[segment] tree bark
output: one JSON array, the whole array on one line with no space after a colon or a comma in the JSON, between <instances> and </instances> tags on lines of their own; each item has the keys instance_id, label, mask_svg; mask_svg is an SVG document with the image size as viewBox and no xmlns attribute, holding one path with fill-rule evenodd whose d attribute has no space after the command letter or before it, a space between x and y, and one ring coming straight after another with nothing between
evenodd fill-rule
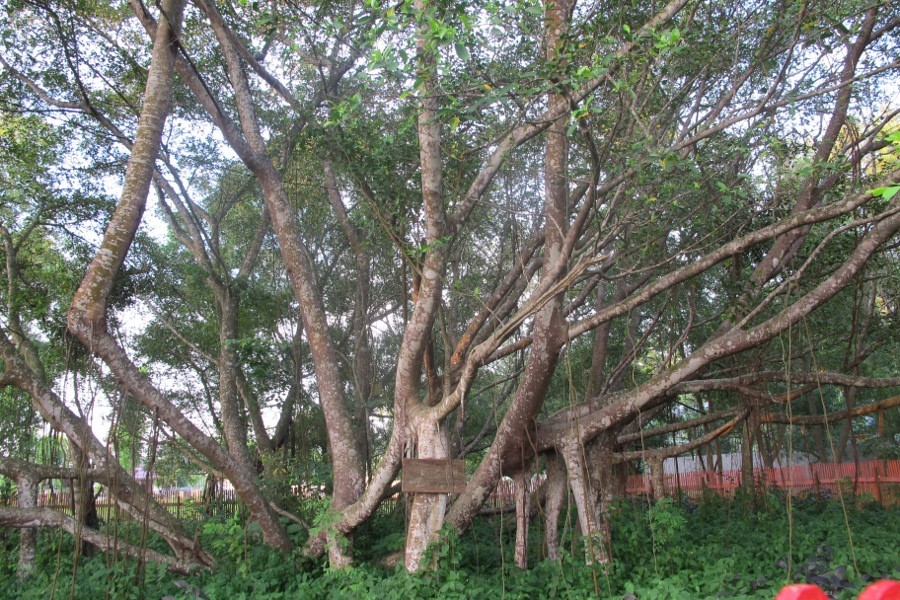
<instances>
[{"instance_id":1,"label":"tree bark","mask_svg":"<svg viewBox=\"0 0 900 600\"><path fill-rule=\"evenodd\" d=\"M241 414L239 401L238 360L235 344L238 338L238 300L231 291L223 286L218 286L216 296L220 314L218 367L219 371L219 399L223 432L229 451L241 468L251 472L255 470L251 460L247 443L247 426ZM262 431L257 430L257 442L264 452L272 449L263 427ZM262 424L258 422L257 429Z\"/></svg>"},{"instance_id":2,"label":"tree bark","mask_svg":"<svg viewBox=\"0 0 900 600\"><path fill-rule=\"evenodd\" d=\"M522 471L514 476L515 488L516 526L516 534L514 558L515 565L520 569L525 570L528 566L528 541L529 525L531 518L531 494L528 489L530 477L528 471Z\"/></svg>"},{"instance_id":3,"label":"tree bark","mask_svg":"<svg viewBox=\"0 0 900 600\"><path fill-rule=\"evenodd\" d=\"M614 460L617 438L615 430L600 432L596 439L586 444L589 471L593 476L589 479L596 485L596 490L591 490L595 497L599 496L597 527L598 537L604 548L609 549L610 556L612 549L611 532L609 522L612 502L616 494L616 477L613 469L622 468ZM598 327L594 334L590 372L584 395L586 400L598 398L603 390L615 384L615 373L607 380L605 376L607 353L612 322L607 322ZM598 310L607 304L605 297L605 284L598 285L596 304ZM612 302L622 301L627 292L624 281L619 281ZM623 354L628 354L628 343ZM576 428L574 437L578 437Z\"/></svg>"},{"instance_id":4,"label":"tree bark","mask_svg":"<svg viewBox=\"0 0 900 600\"><path fill-rule=\"evenodd\" d=\"M443 526L448 500L447 494L418 493L414 495L409 514L405 554L405 567L410 572L416 572L422 567L428 545L437 541L440 530ZM417 428L417 454L419 458L429 458L446 459L449 455L449 433L446 424L435 422L429 418L420 422Z\"/></svg>"},{"instance_id":5,"label":"tree bark","mask_svg":"<svg viewBox=\"0 0 900 600\"><path fill-rule=\"evenodd\" d=\"M344 396L337 355L329 331L326 313L310 254L300 235L294 212L287 197L282 180L270 157L260 129L249 85L237 48L214 3L201 0L198 5L206 12L224 55L229 79L233 89L243 137L218 114L214 118L228 141L259 181L293 291L299 306L316 374L317 388L325 420L333 471L332 510L339 512L359 499L365 484L365 460L361 445L365 437L358 434ZM339 553L337 541L332 547L332 554Z\"/></svg>"},{"instance_id":6,"label":"tree bark","mask_svg":"<svg viewBox=\"0 0 900 600\"><path fill-rule=\"evenodd\" d=\"M562 307L562 293L551 298L535 315L533 342L523 380L498 429L495 439L464 492L453 505L448 519L459 532L467 527L501 476L501 465L504 455L520 460L530 458L533 453L527 444L529 429L543 404L564 341ZM548 93L548 106L551 113L564 115L555 120L547 130L545 146L544 179L545 192L544 209L544 256L540 285L549 288L562 274L569 257L566 252L566 236L568 229L568 144L567 131L568 113L563 109L569 101L565 94L557 91ZM544 49L548 61L557 60L574 4L569 0L547 3L545 11ZM513 473L527 465L517 465Z\"/></svg>"},{"instance_id":7,"label":"tree bark","mask_svg":"<svg viewBox=\"0 0 900 600\"><path fill-rule=\"evenodd\" d=\"M616 436L613 431L603 432L588 445L588 453L590 460L590 467L593 474L592 481L596 483L598 498L598 522L599 536L604 548L608 549L611 559L612 547L610 520L614 501L619 497L624 497L624 489L619 490L618 482L624 478L618 477L616 471L623 468L623 464L615 462Z\"/></svg>"},{"instance_id":8,"label":"tree bark","mask_svg":"<svg viewBox=\"0 0 900 600\"><path fill-rule=\"evenodd\" d=\"M170 0L162 5L167 18L159 27L155 39L141 117L123 185L122 198L104 237L103 243L76 295L69 313L69 323L76 335L92 350L96 332L101 339L106 332L106 305L115 277L121 267L141 219L154 170L154 163L169 107L169 99L172 87L172 65L174 58L174 43L180 26L183 4L182 0ZM60 403L53 393L25 366L17 363L18 358L3 334L1 341L8 373L15 371L17 386L29 392L35 405L51 423L65 433L85 450L90 449L96 459L105 461L105 448L94 438L85 424ZM157 515L155 524L173 545L183 551L193 547L193 543L183 544L175 529L161 525L166 522ZM125 486L125 498L136 492L130 483Z\"/></svg>"},{"instance_id":9,"label":"tree bark","mask_svg":"<svg viewBox=\"0 0 900 600\"><path fill-rule=\"evenodd\" d=\"M545 508L545 535L548 559L559 560L559 519L566 495L566 479L565 464L560 455L552 451L547 457L547 492Z\"/></svg>"},{"instance_id":10,"label":"tree bark","mask_svg":"<svg viewBox=\"0 0 900 600\"><path fill-rule=\"evenodd\" d=\"M610 562L599 518L597 504L583 450L577 438L570 444L564 445L561 452L566 465L569 485L577 509L580 528L585 540L585 559L587 564Z\"/></svg>"},{"instance_id":11,"label":"tree bark","mask_svg":"<svg viewBox=\"0 0 900 600\"><path fill-rule=\"evenodd\" d=\"M184 5L182 0L168 0L162 7L165 16L158 25L154 39L152 60L141 111L141 118L126 171L122 194L112 219L107 228L100 250L93 259L68 311L68 328L94 353L101 357L130 392L209 459L213 465L227 475L259 524L267 543L284 551L291 547L291 543L280 523L257 487L255 473L249 472L191 422L154 387L147 377L140 372L107 329L106 316L110 291L130 248L144 211L166 118L169 112L178 37Z\"/></svg>"},{"instance_id":12,"label":"tree bark","mask_svg":"<svg viewBox=\"0 0 900 600\"><path fill-rule=\"evenodd\" d=\"M21 530L19 537L19 556L17 570L17 579L24 582L34 571L37 541L37 529L29 528ZM23 509L33 509L37 504L38 481L24 474L16 480L18 491L18 506Z\"/></svg>"},{"instance_id":13,"label":"tree bark","mask_svg":"<svg viewBox=\"0 0 900 600\"><path fill-rule=\"evenodd\" d=\"M359 424L357 428L365 433L364 450L367 480L371 475L372 463L368 406L373 394L373 357L371 347L369 329L369 313L371 280L371 261L364 245L364 233L349 220L331 162L326 160L323 165L325 176L325 188L341 228L353 251L356 273L356 291L351 322L354 346L352 371L356 400L356 413L354 417Z\"/></svg>"},{"instance_id":14,"label":"tree bark","mask_svg":"<svg viewBox=\"0 0 900 600\"><path fill-rule=\"evenodd\" d=\"M60 512L47 508L33 507L31 508L0 508L0 526L27 529L46 527L57 527L94 545L105 551L116 551L139 560L156 562L165 565L168 570L186 575L197 569L198 564L173 558L147 548L136 547L121 540L111 538L95 529L79 526L73 518Z\"/></svg>"},{"instance_id":15,"label":"tree bark","mask_svg":"<svg viewBox=\"0 0 900 600\"><path fill-rule=\"evenodd\" d=\"M72 456L73 467L76 471L77 476L70 479L72 487L75 519L79 526L95 529L99 528L100 522L96 507L95 495L93 487L94 481L89 474L90 466L87 454L81 450L79 446L71 440L69 440L70 451ZM79 538L76 542L76 548L80 547L81 553L86 556L94 556L99 548L89 542L85 543Z\"/></svg>"},{"instance_id":16,"label":"tree bark","mask_svg":"<svg viewBox=\"0 0 900 600\"><path fill-rule=\"evenodd\" d=\"M754 492L754 476L753 439L752 422L748 419L745 423L742 429L741 460L741 487L748 492Z\"/></svg>"}]
</instances>

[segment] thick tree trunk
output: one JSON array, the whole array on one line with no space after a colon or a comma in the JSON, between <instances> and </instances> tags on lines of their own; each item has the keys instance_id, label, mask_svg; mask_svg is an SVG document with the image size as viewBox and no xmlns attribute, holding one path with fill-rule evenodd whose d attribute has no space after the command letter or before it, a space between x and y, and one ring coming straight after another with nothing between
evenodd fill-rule
<instances>
[{"instance_id":1,"label":"thick tree trunk","mask_svg":"<svg viewBox=\"0 0 900 600\"><path fill-rule=\"evenodd\" d=\"M588 465L599 496L598 517L599 538L605 548L612 550L609 522L612 502L616 495L617 478L614 469L621 467L613 461L618 436L612 429L599 433L597 439L587 444ZM607 353L612 321L600 325L595 333L592 348L591 367L585 391L585 400L590 401L597 399L604 387ZM606 283L598 285L596 303L598 311L606 306ZM612 302L622 301L627 292L624 280L618 282ZM615 385L612 380L605 385Z\"/></svg>"},{"instance_id":2,"label":"thick tree trunk","mask_svg":"<svg viewBox=\"0 0 900 600\"><path fill-rule=\"evenodd\" d=\"M72 490L75 518L80 527L86 527L98 530L100 522L96 507L95 495L93 488L94 482L88 474L90 466L87 456L73 441L69 440L73 466L78 476L71 479ZM88 542L83 542L80 538L76 542L76 546L80 546L81 553L86 556L93 556L98 551L98 547Z\"/></svg>"},{"instance_id":3,"label":"thick tree trunk","mask_svg":"<svg viewBox=\"0 0 900 600\"><path fill-rule=\"evenodd\" d=\"M101 248L93 259L74 299L68 315L69 325L75 335L91 350L97 350L96 344L104 342L119 350L116 340L106 331L106 315L107 303L114 280L124 261L142 217L164 126L169 111L173 64L176 52L175 43L180 25L184 3L180 0L170 0L163 3L165 18L156 31L151 62L138 129L126 171L121 198L103 240ZM47 419L74 440L98 462L106 464L105 449L92 435L84 422L63 406L49 389L24 373L24 368L20 370L18 385L31 393L35 404ZM163 526L168 519L164 519L154 510L154 525L181 552L193 547L193 543L184 544L172 528ZM141 387L142 381L135 381L132 375L139 373L135 367L128 373L111 363L111 368L132 391ZM125 475L124 499L141 495ZM5 349L4 356L8 370L17 358ZM137 389L135 396L144 399L143 389ZM118 477L120 469L111 468L111 472ZM102 358L110 362L110 354L106 353Z\"/></svg>"},{"instance_id":4,"label":"thick tree trunk","mask_svg":"<svg viewBox=\"0 0 900 600\"><path fill-rule=\"evenodd\" d=\"M618 491L619 483L623 480L618 474L624 465L617 464L614 459L617 435L612 431L602 432L589 446L590 465L599 495L598 504L599 516L598 523L600 538L604 546L611 555L612 551L611 532L609 523L613 502L619 497L624 497L624 490Z\"/></svg>"},{"instance_id":5,"label":"thick tree trunk","mask_svg":"<svg viewBox=\"0 0 900 600\"><path fill-rule=\"evenodd\" d=\"M306 247L302 245L292 210L279 180L277 189L270 189L276 182L263 183L284 260L299 304L316 375L317 388L325 420L333 471L333 510L340 511L356 501L361 495L365 482L364 438L354 426L350 410L344 397L337 356L330 337L324 305L315 280L312 262ZM277 173L272 169L266 173L271 179L278 180Z\"/></svg>"},{"instance_id":6,"label":"thick tree trunk","mask_svg":"<svg viewBox=\"0 0 900 600\"><path fill-rule=\"evenodd\" d=\"M576 439L573 444L565 445L562 449L562 455L567 467L569 485L576 505L581 532L585 539L585 559L588 564L609 562L609 558L598 513L598 508L581 445Z\"/></svg>"},{"instance_id":7,"label":"thick tree trunk","mask_svg":"<svg viewBox=\"0 0 900 600\"><path fill-rule=\"evenodd\" d=\"M421 266L418 284L414 284L414 308L406 327L397 363L395 407L401 416L408 410L418 457L448 459L450 450L448 432L441 416L430 414L425 409L439 402L437 378L433 362L425 357L431 350L432 332L441 301L442 280L446 265L446 253L440 241L447 228L443 194L441 136L436 52L428 41L429 29L426 19L422 19L417 36L417 64L424 76L423 89L417 122L421 179L421 194L423 203L425 240L430 247ZM427 545L436 539L436 534L443 525L448 498L445 494L416 494L413 500L407 531L405 564L408 571L420 569ZM430 383L424 405L419 399L420 378L424 366ZM424 0L414 0L415 9L424 14L427 8Z\"/></svg>"},{"instance_id":8,"label":"thick tree trunk","mask_svg":"<svg viewBox=\"0 0 900 600\"><path fill-rule=\"evenodd\" d=\"M444 523L448 500L448 494L436 494L420 493L414 495L409 511L405 556L405 565L408 571L414 572L422 568L428 545L438 540L438 534ZM424 419L417 427L417 440L418 458L448 459L450 446L447 425Z\"/></svg>"},{"instance_id":9,"label":"thick tree trunk","mask_svg":"<svg viewBox=\"0 0 900 600\"><path fill-rule=\"evenodd\" d=\"M560 455L555 452L551 452L547 459L547 491L545 507L545 537L548 557L553 560L559 560L559 520L566 495L566 476L565 465Z\"/></svg>"},{"instance_id":10,"label":"thick tree trunk","mask_svg":"<svg viewBox=\"0 0 900 600\"><path fill-rule=\"evenodd\" d=\"M223 286L219 286L216 292L220 315L218 368L219 372L219 399L223 432L229 452L241 467L250 472L255 471L250 456L247 444L247 427L240 410L238 386L239 386L238 358L235 346L238 336L238 301L232 291ZM263 452L271 451L271 445L265 432L260 421L257 425L257 443Z\"/></svg>"},{"instance_id":11,"label":"thick tree trunk","mask_svg":"<svg viewBox=\"0 0 900 600\"><path fill-rule=\"evenodd\" d=\"M107 303L115 278L124 262L143 215L166 120L169 114L175 56L177 52L175 41L180 32L184 0L168 0L161 6L166 16L161 22L153 42L153 52L142 104L138 128L126 169L121 196L100 248L91 263L73 301L72 307L79 316L92 322L97 326L105 326Z\"/></svg>"},{"instance_id":12,"label":"thick tree trunk","mask_svg":"<svg viewBox=\"0 0 900 600\"><path fill-rule=\"evenodd\" d=\"M372 397L373 387L373 358L370 341L369 328L369 314L371 279L371 261L364 243L365 233L350 221L344 203L331 162L327 160L323 162L325 178L325 188L339 224L353 251L356 271L356 292L351 322L354 346L352 371L356 401L354 417L358 423L357 430L363 431L365 435L364 449L367 480L371 475L372 463L368 405Z\"/></svg>"},{"instance_id":13,"label":"thick tree trunk","mask_svg":"<svg viewBox=\"0 0 900 600\"><path fill-rule=\"evenodd\" d=\"M333 472L332 509L339 512L355 502L361 496L365 483L364 435L359 435L344 395L337 354L330 336L325 306L316 278L311 255L300 234L295 212L288 200L281 176L273 164L259 125L250 88L239 53L214 3L205 1L198 3L207 14L223 52L230 81L235 93L235 101L244 138L240 137L231 124L219 119L218 123L228 141L259 181L294 295L298 303L315 370L318 394L325 420Z\"/></svg>"},{"instance_id":14,"label":"thick tree trunk","mask_svg":"<svg viewBox=\"0 0 900 600\"><path fill-rule=\"evenodd\" d=\"M528 569L528 540L531 506L531 494L528 489L530 478L528 470L516 474L514 478L515 486L516 532L514 559L515 565L522 570Z\"/></svg>"},{"instance_id":15,"label":"thick tree trunk","mask_svg":"<svg viewBox=\"0 0 900 600\"><path fill-rule=\"evenodd\" d=\"M19 553L17 576L18 580L23 581L29 577L34 570L37 540L37 529L29 528L20 530ZM31 509L37 506L38 481L30 477L24 475L16 480L18 491L17 496L19 509Z\"/></svg>"},{"instance_id":16,"label":"thick tree trunk","mask_svg":"<svg viewBox=\"0 0 900 600\"><path fill-rule=\"evenodd\" d=\"M753 458L753 444L752 423L749 418L745 423L743 429L741 449L741 487L748 491L753 491L754 487L754 476L753 471L754 467Z\"/></svg>"},{"instance_id":17,"label":"thick tree trunk","mask_svg":"<svg viewBox=\"0 0 900 600\"><path fill-rule=\"evenodd\" d=\"M565 339L563 330L562 297L561 293L548 301L535 315L533 341L523 380L498 429L495 439L464 492L453 505L449 518L459 532L468 526L500 478L502 461L511 457L519 462L531 456L528 441L535 419L543 405ZM568 99L563 93L552 92L547 95L550 112L562 115L547 130L544 170L544 230L545 246L540 285L549 288L561 276L568 261L566 239L568 228L568 140L567 135ZM545 54L549 61L557 59L574 3L568 0L547 3L545 10L546 23L544 40ZM526 467L520 463L512 472Z\"/></svg>"}]
</instances>

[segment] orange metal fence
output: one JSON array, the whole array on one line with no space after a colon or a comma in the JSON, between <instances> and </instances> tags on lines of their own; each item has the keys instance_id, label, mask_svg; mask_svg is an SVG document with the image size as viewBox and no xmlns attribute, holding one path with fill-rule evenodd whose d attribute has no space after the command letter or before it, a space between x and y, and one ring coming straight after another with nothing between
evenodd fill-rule
<instances>
[{"instance_id":1,"label":"orange metal fence","mask_svg":"<svg viewBox=\"0 0 900 600\"><path fill-rule=\"evenodd\" d=\"M758 489L772 488L789 489L793 495L812 494L837 496L839 492L853 497L866 496L887 506L900 504L900 460L869 460L856 463L830 463L800 464L787 467L753 469L754 486ZM154 497L178 518L205 518L209 516L225 517L234 515L238 508L238 501L233 490L222 490L212 499L203 496L203 490L155 490ZM729 497L742 485L741 470L717 471L712 470L664 474L665 494L681 493L696 499L709 492ZM73 500L69 491L39 493L37 504L72 514ZM488 499L487 506L494 508L508 507L514 503L514 483L503 478ZM650 474L628 476L626 483L626 494L639 495L652 493ZM105 517L116 507L105 492L97 497L97 510ZM539 474L530 479L527 486L529 492L534 492L543 482L546 476ZM13 496L0 503L16 507L16 497ZM388 502L385 510L393 509L393 503Z\"/></svg>"},{"instance_id":2,"label":"orange metal fence","mask_svg":"<svg viewBox=\"0 0 900 600\"><path fill-rule=\"evenodd\" d=\"M774 488L791 490L794 495L812 494L837 497L838 493L856 497L867 496L887 506L900 504L900 460L869 460L856 463L825 463L803 464L772 468L753 468L753 484L756 489ZM664 474L665 495L681 493L696 499L708 492L731 497L742 484L741 470L684 472ZM502 479L488 499L487 506L494 508L508 507L514 503L514 483L508 479ZM652 485L649 473L627 477L625 494L640 495L652 493ZM539 473L528 481L528 491L532 492L543 483L545 476Z\"/></svg>"},{"instance_id":3,"label":"orange metal fence","mask_svg":"<svg viewBox=\"0 0 900 600\"><path fill-rule=\"evenodd\" d=\"M788 489L793 494L830 494L836 496L839 492L856 496L868 495L878 502L891 505L900 502L900 460L869 460L856 463L813 463L771 468L753 468L754 487ZM723 471L701 471L685 473L671 473L664 475L665 494L681 492L691 496L700 496L705 490L723 495L730 495L743 484L741 470ZM628 476L626 484L626 494L645 494L651 492L652 486L649 474Z\"/></svg>"}]
</instances>

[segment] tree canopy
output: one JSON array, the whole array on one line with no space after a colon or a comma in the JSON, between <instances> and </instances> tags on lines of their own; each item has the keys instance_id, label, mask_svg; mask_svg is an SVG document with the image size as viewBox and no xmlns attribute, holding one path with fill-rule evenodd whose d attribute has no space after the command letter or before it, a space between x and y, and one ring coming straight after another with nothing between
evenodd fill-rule
<instances>
[{"instance_id":1,"label":"tree canopy","mask_svg":"<svg viewBox=\"0 0 900 600\"><path fill-rule=\"evenodd\" d=\"M175 483L198 471L230 482L269 546L286 551L294 544L283 523L313 520L303 551L340 567L353 561L352 533L398 490L403 459L466 460L469 479L463 493L409 495L404 562L411 572L425 566L426 548L448 527L464 534L503 476L523 491L538 472L544 482L529 500L544 503L550 557L560 552L555 536L565 489L571 490L591 562L609 560L609 510L629 469L659 470L664 458L734 448L770 463L794 449L831 463L852 455L898 456L900 309L900 132L897 99L900 5L852 2L501 2L233 2L164 0L160 3L5 0L0 48L0 225L4 257L0 338L3 425L30 432L37 415L71 442L71 464L109 487L123 508L143 517L172 546L172 568L209 563L209 557L133 478L139 463ZM28 442L3 435L0 451L38 467ZM95 401L110 406L108 437L90 429ZM327 496L328 507L312 516L294 493ZM17 523L26 508L0 509L0 523ZM18 465L4 473L15 479L37 472ZM523 498L518 525L526 533L530 515Z\"/></svg>"}]
</instances>

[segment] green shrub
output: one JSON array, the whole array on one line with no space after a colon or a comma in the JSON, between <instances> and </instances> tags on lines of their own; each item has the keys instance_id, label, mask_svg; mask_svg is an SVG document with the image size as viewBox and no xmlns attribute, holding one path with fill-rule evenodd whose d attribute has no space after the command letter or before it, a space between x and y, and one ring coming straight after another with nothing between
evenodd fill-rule
<instances>
[{"instance_id":1,"label":"green shrub","mask_svg":"<svg viewBox=\"0 0 900 600\"><path fill-rule=\"evenodd\" d=\"M392 600L474 598L597 598L633 599L770 598L787 582L813 581L825 587L834 598L853 599L868 578L900 577L896 540L900 538L900 510L868 505L849 509L848 518L854 542L852 552L840 504L813 499L792 501L793 527L784 503L773 497L755 506L717 501L695 505L664 499L650 509L638 502L621 502L612 514L613 562L605 566L586 566L580 541L572 535L572 513L560 544L567 552L560 561L542 560L542 523L534 520L530 548L531 569L522 572L513 566L514 522L507 516L478 520L461 539L450 532L432 549L436 570L410 576L400 567L390 570L377 565L378 558L402 547L403 515L386 514L360 528L352 545L360 563L345 570L330 570L320 561L302 560L298 554L284 556L266 549L256 524L247 525L239 518L206 522L199 531L204 546L217 557L218 568L185 579L152 564L143 569L132 559L108 560L104 555L73 560L74 545L69 535L51 531L41 532L36 574L23 586L16 583L17 533L0 530L0 598L70 598L124 598L193 597L185 583L200 589L211 599L305 599ZM140 533L121 526L119 533L130 538ZM164 544L154 537L150 544L159 550ZM305 532L294 531L296 541L305 540Z\"/></svg>"}]
</instances>

